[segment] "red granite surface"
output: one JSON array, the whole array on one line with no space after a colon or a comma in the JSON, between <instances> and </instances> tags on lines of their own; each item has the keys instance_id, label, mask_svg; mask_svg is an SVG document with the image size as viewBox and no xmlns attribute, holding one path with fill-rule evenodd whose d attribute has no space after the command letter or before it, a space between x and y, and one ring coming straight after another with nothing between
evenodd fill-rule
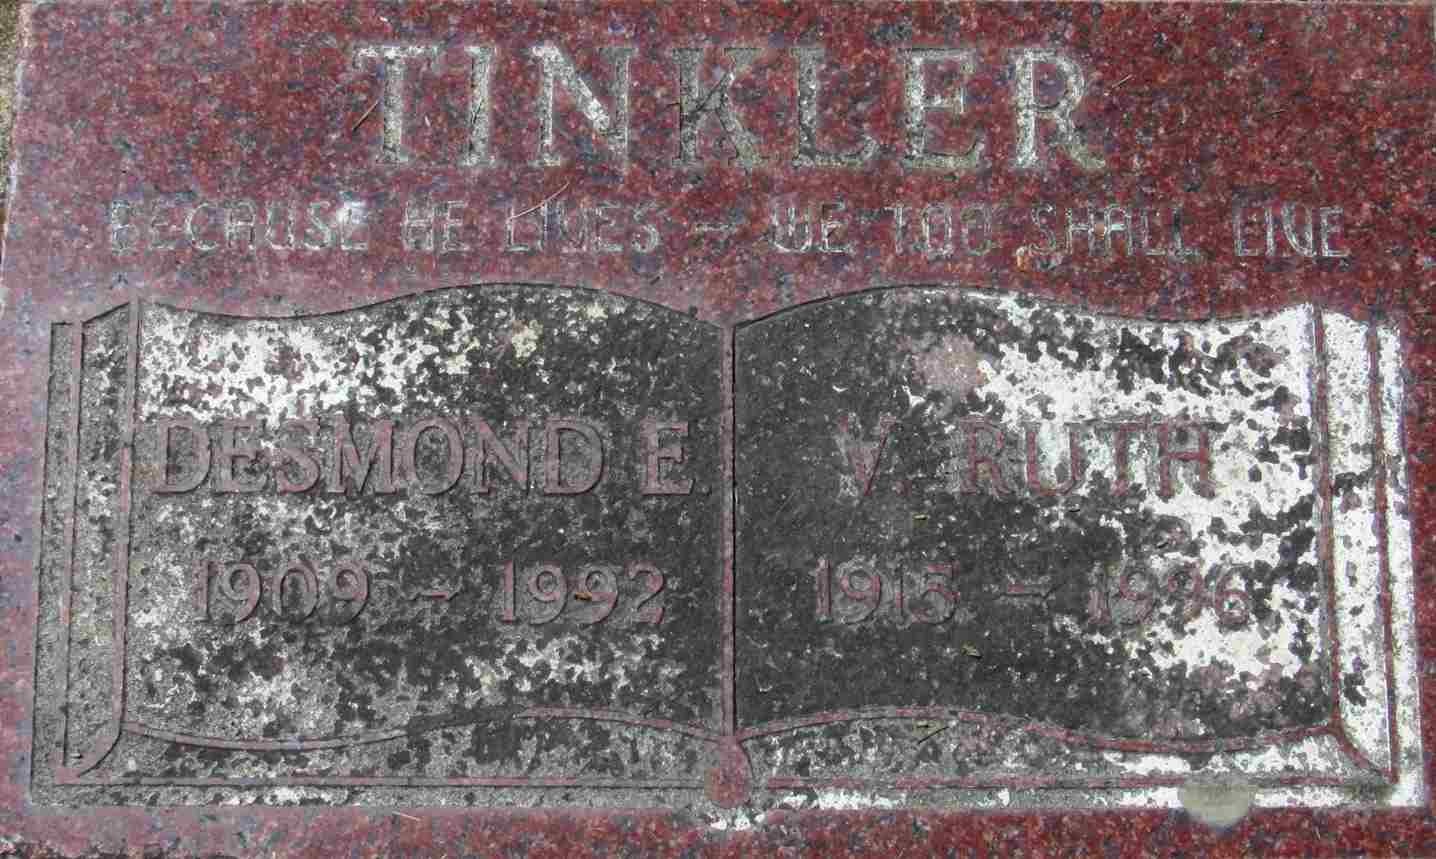
<instances>
[{"instance_id":1,"label":"red granite surface","mask_svg":"<svg viewBox=\"0 0 1436 859\"><path fill-rule=\"evenodd\" d=\"M49 323L140 297L243 314L335 309L444 285L520 280L593 285L733 323L802 301L886 284L936 282L1018 290L1092 308L1167 319L1243 315L1303 300L1398 321L1406 333L1411 398L1405 433L1411 454L1426 748L1436 747L1436 499L1432 496L1436 355L1436 157L1432 150L1433 19L1429 5L1263 4L707 4L494 7L477 3L251 5L69 2L29 9L16 132L16 183L5 242L0 350L0 682L0 843L38 852L345 855L803 854L1074 855L1436 855L1436 819L1421 811L1256 812L1223 833L1178 812L971 815L959 812L776 813L755 830L725 833L667 813L208 808L59 811L29 802L35 611L34 573ZM335 201L347 194L375 211L367 252L256 252L227 246L113 253L106 220L112 201ZM351 62L356 43L426 41L498 45L493 150L504 166L486 171L457 166L467 65L447 59L414 107L410 165L375 165L382 120L375 69ZM1106 155L1108 170L1088 173L1058 155L1046 171L1015 171L1009 51L1018 46L1055 46L1082 60L1090 82L1080 115L1087 141ZM570 105L560 108L563 167L535 167L537 73L528 46L557 43L592 80L609 80L595 45L633 44L630 168L617 172ZM961 176L902 169L901 47L972 47L979 53L961 129L944 144L960 150L974 129L984 133L990 166ZM1048 271L1017 249L1035 237L1024 219L1039 206L1183 207L1185 244L1202 249L1200 261L1080 252ZM678 95L671 48L740 44L765 49L731 94L767 163L746 169L718 142L693 167L676 166ZM662 241L655 253L504 252L505 217L550 199L649 207ZM1343 209L1342 258L1237 256L1230 237L1234 208L1286 202ZM937 259L892 248L890 205L1003 204L1002 229L986 254ZM827 52L821 111L824 147L851 150L863 129L885 147L864 170L795 168L794 46L821 45ZM467 202L469 253L404 252L397 241L404 203L414 195ZM777 254L769 240L770 213L838 201L856 216L841 234L853 252ZM731 232L693 230L699 224L735 224Z\"/></svg>"}]
</instances>

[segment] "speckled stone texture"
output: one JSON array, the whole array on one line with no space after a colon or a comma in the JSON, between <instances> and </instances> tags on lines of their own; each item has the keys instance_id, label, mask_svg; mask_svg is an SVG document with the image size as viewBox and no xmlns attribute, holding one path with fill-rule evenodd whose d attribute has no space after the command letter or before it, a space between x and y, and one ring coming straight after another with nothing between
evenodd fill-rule
<instances>
[{"instance_id":1,"label":"speckled stone texture","mask_svg":"<svg viewBox=\"0 0 1436 859\"><path fill-rule=\"evenodd\" d=\"M745 711L769 719L865 704L972 707L1145 742L1198 727L1222 738L1308 727L1339 687L1291 679L1288 710L1252 683L1236 717L1210 689L1185 692L1170 724L1126 719L1089 698L1087 713L1011 704L1017 686L988 683L972 701L914 691L920 656L863 655L878 677L845 687L836 662L775 660L745 682L743 668L764 655L761 636L797 637L806 627L772 607L814 594L744 589L746 528L762 552L813 553L794 535L760 533L796 515L834 526L821 507L842 502L842 465L829 475L800 444L756 456L743 439L781 438L841 409L817 393L868 382L879 399L935 361L950 394L1003 347L1002 321L862 312L862 297L930 291L946 302L1036 302L1075 316L1206 329L1311 307L1333 341L1360 329L1394 375L1359 408L1404 407L1365 450L1405 450L1405 479L1330 487L1413 527L1415 640L1414 659L1426 784L1436 735L1436 523L1430 414L1436 381L1436 158L1430 144L1436 24L1429 4L744 3L616 4L74 2L24 3L12 188L0 281L0 737L0 849L47 855L755 855L1428 855L1436 852L1432 804L1382 810L1382 789L1339 808L1256 808L1225 829L1210 825L1251 793L1241 775L1160 782L1166 808L1093 810L1101 778L1045 809L924 801L921 784L886 793L840 777L821 790L798 782L848 752L812 744L806 772L779 773L744 743ZM66 537L64 485L46 477L82 453L106 464L137 457L137 486L155 486L152 425L126 427L122 400L131 376L170 368L172 387L151 392L176 415L225 421L274 405L262 374L318 386L323 372L263 351L204 355L233 329L327 319L316 338L363 370L320 424L325 433L391 406L401 433L406 421L533 402L537 421L601 413L612 426L690 419L687 460L631 440L613 462L618 488L649 487L666 558L696 570L701 589L669 592L679 671L632 674L649 703L602 679L575 702L569 689L500 677L495 706L643 710L624 717L695 739L684 769L650 773L675 798L593 799L611 774L668 760L625 733L572 728L531 775L569 779L535 801L499 782L426 795L430 750L351 750L352 796L205 783L208 771L265 779L294 763L284 739L301 730L262 708L233 716L238 728L272 733L242 761L175 721L147 738L167 748L104 761L124 787L65 793L48 761L56 742L105 754L141 711L175 717L138 653L168 635L164 622L132 627L130 664L97 656L69 673L123 693L61 709L53 698L61 616L110 626L104 574L66 599L40 571L66 545L112 559L120 541L100 515ZM590 376L615 370L556 356L566 378L544 393L495 369L490 388L447 387L436 319L456 330L494 306L535 301L523 325L504 318L504 348L530 355L534 323L648 372L594 397ZM378 604L381 636L403 648L440 630L405 681L428 697L485 692L481 672L465 675L457 643L500 644L447 615ZM143 526L268 551L222 512L272 501L230 494L199 510L136 493ZM211 582L216 625L199 648L237 664L275 655L237 625L259 587L242 571ZM1301 565L1329 550L1298 545L1308 512L1258 527L1292 556L1262 587L1315 590ZM513 500L504 527L563 554L554 493ZM845 546L857 554L887 552L899 522L923 539L911 509L864 509ZM500 559L461 535L468 512L452 514L417 571ZM170 353L139 361L119 348L141 312L176 314ZM320 675L357 645L327 632L288 640L283 658ZM896 431L892 462L909 464L918 490L952 478L922 459L933 421ZM592 619L614 591L600 578L565 580L567 624ZM383 551L395 541L383 533L333 537L334 510L286 538ZM540 641L556 578L549 575L515 609L521 640ZM621 502L594 494L585 534L635 533ZM399 584L408 599L482 603L441 574ZM827 699L789 712L760 692L807 674ZM303 571L275 601L254 605L257 620L308 613ZM903 717L934 726L903 741L992 749L981 732L923 740L951 715L925 711ZM357 578L336 575L314 616L342 625ZM787 364L812 374L756 411L755 385ZM918 515L1028 516L954 492L956 502ZM432 498L360 499L409 527ZM489 737L447 736L455 758L508 754ZM981 416L980 399L929 397L941 421ZM591 329L568 288L599 290L610 304ZM620 742L623 761L560 760L567 750ZM600 626L590 663L621 654L630 643ZM848 428L868 440L890 404L874 401ZM159 779L197 778L182 791L137 780L142 764L169 767ZM96 373L79 411L67 406L75 366ZM772 492L811 485L814 506L793 513ZM382 706L416 724L407 687L393 686ZM1115 584L1118 605L1107 622L1127 622L1144 602ZM433 447L440 426L415 456L430 476L448 467ZM149 562L184 548L134 533ZM941 639L970 663L994 658L971 641ZM186 715L218 724L222 689ZM914 355L870 373L849 359L867 356ZM839 611L850 618L872 579L856 579ZM1288 435L1277 464L1296 469L1302 446ZM1013 405L1015 451L1025 421L1049 418ZM85 492L104 499L129 490L102 478ZM737 481L736 505L701 490ZM260 480L243 462L213 480ZM79 778L103 762L60 758ZM399 327L344 327L367 313ZM800 337L783 326L830 314ZM1217 603L1206 615L1231 622L1235 603ZM1178 749L1200 767L1214 748ZM588 479L582 464L550 486ZM75 322L98 327L77 348ZM165 670L187 671L181 645ZM932 591L917 616L944 608Z\"/></svg>"},{"instance_id":2,"label":"speckled stone texture","mask_svg":"<svg viewBox=\"0 0 1436 859\"><path fill-rule=\"evenodd\" d=\"M10 135L13 119L13 101L15 86L16 55L19 41L18 23L20 3L12 3L0 9L0 164L8 171L10 155ZM8 182L4 194L8 195Z\"/></svg>"}]
</instances>

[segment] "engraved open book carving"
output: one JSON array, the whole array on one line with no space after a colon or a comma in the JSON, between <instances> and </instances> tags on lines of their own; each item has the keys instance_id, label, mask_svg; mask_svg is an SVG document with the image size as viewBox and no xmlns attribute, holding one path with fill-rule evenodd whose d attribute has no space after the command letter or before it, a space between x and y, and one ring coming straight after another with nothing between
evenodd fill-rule
<instances>
[{"instance_id":1,"label":"engraved open book carving","mask_svg":"<svg viewBox=\"0 0 1436 859\"><path fill-rule=\"evenodd\" d=\"M653 798L696 791L729 805L760 791L861 787L919 796L956 792L1099 790L1130 804L1201 774L1235 774L1265 790L1324 805L1375 788L1420 795L1401 345L1394 329L1305 304L1253 318L1179 323L1117 318L998 292L900 286L824 300L724 329L669 308L590 289L495 285L432 291L338 313L287 318L231 317L140 301L53 328L40 597L35 789L45 799L88 790L97 802L162 800L166 788L455 788L508 802L527 789L556 804L583 785Z\"/></svg>"}]
</instances>

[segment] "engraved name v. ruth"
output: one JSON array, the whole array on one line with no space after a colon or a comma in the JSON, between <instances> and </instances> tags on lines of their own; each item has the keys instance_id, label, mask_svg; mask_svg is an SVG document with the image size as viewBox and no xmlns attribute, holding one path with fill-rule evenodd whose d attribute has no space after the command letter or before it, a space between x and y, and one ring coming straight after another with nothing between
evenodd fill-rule
<instances>
[{"instance_id":1,"label":"engraved name v. ruth","mask_svg":"<svg viewBox=\"0 0 1436 859\"><path fill-rule=\"evenodd\" d=\"M1398 339L1393 332L1303 304L1259 319L1163 324L1105 317L1001 293L898 287L809 304L726 330L650 304L585 290L502 286L436 291L328 316L273 319L228 318L137 302L54 332L41 588L43 677L64 678L36 717L43 787L298 785L702 790L726 804L760 791L853 784L905 790L1110 786L1129 801L1200 772L1231 772L1318 805L1381 785L1400 801L1420 793L1409 613L1412 583Z\"/></svg>"}]
</instances>

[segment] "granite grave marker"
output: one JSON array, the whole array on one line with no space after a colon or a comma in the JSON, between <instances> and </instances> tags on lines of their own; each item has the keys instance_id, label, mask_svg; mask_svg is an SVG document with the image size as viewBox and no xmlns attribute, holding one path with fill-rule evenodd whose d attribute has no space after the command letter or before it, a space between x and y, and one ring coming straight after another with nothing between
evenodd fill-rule
<instances>
[{"instance_id":1,"label":"granite grave marker","mask_svg":"<svg viewBox=\"0 0 1436 859\"><path fill-rule=\"evenodd\" d=\"M794 835L960 849L1009 812L1031 849L1112 841L1138 852L1175 819L1191 850L1226 839L1235 850L1337 828L1374 850L1431 847L1428 633L1436 612L1427 580L1434 188L1430 91L1436 28L1428 4L395 4L131 2L26 4L12 188L3 259L0 607L5 611L3 824L21 843L77 852L150 844L178 852L449 846L520 853L551 836L576 851L635 837L652 850L711 842L758 850ZM1224 801L1249 814L1236 830L1202 828Z\"/></svg>"}]
</instances>

